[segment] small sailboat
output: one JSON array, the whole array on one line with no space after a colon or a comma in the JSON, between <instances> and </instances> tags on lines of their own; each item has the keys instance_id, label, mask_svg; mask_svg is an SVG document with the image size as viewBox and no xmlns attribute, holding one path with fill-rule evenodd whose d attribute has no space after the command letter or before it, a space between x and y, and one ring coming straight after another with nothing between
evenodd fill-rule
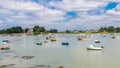
<instances>
[{"instance_id":1,"label":"small sailboat","mask_svg":"<svg viewBox=\"0 0 120 68\"><path fill-rule=\"evenodd\" d=\"M103 48L103 46L99 46L91 45L88 47L87 46L87 50L102 50Z\"/></svg>"}]
</instances>

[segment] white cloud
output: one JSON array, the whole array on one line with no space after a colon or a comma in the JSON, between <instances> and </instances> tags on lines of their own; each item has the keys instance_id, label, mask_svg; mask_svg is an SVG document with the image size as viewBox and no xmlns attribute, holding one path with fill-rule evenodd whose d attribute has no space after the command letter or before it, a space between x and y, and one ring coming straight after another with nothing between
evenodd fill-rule
<instances>
[{"instance_id":1,"label":"white cloud","mask_svg":"<svg viewBox=\"0 0 120 68\"><path fill-rule=\"evenodd\" d=\"M101 26L106 26L111 25L116 26L120 26L118 22L120 22L119 17L120 19L120 5L118 5L115 9L107 11L108 12L98 15L92 15L88 14L89 9L90 10L93 10L94 12L98 12L94 10L97 10L102 12L104 9L100 7L105 7L110 1L114 1L112 0L78 0L64 0L60 2L56 2L52 1L48 3L44 3L44 4L34 2L27 0L2 0L4 1L0 1L0 18L1 16L0 23L1 21L4 26L2 26L0 25L1 28L6 27L9 25L7 24L8 22L17 24L15 25L20 25L24 27L33 27L35 25L45 26L48 29L56 28L60 30L73 29L71 30L78 29L92 29L97 28ZM65 16L67 11L74 11L76 12L78 17L74 19L67 20ZM55 9L52 9L48 7L55 7ZM4 24L4 20L7 20L7 22L5 23ZM120 2L120 1L116 0L115 2Z\"/></svg>"},{"instance_id":2,"label":"white cloud","mask_svg":"<svg viewBox=\"0 0 120 68\"><path fill-rule=\"evenodd\" d=\"M0 14L14 14L14 13L7 9L0 8Z\"/></svg>"},{"instance_id":3,"label":"white cloud","mask_svg":"<svg viewBox=\"0 0 120 68\"><path fill-rule=\"evenodd\" d=\"M0 6L7 9L16 10L26 10L33 11L31 10L35 11L33 10L39 10L43 8L43 7L38 5L37 3L31 2L26 2L14 0L4 0L0 2Z\"/></svg>"},{"instance_id":4,"label":"white cloud","mask_svg":"<svg viewBox=\"0 0 120 68\"><path fill-rule=\"evenodd\" d=\"M118 4L116 8L115 9L115 10L120 11L120 4Z\"/></svg>"},{"instance_id":5,"label":"white cloud","mask_svg":"<svg viewBox=\"0 0 120 68\"><path fill-rule=\"evenodd\" d=\"M109 10L108 9L107 14L115 15L118 15L119 17L120 13L120 4L118 4L117 7L111 10Z\"/></svg>"},{"instance_id":6,"label":"white cloud","mask_svg":"<svg viewBox=\"0 0 120 68\"><path fill-rule=\"evenodd\" d=\"M120 2L120 0L99 0L101 2ZM98 3L98 0L87 0L88 1L97 1Z\"/></svg>"},{"instance_id":7,"label":"white cloud","mask_svg":"<svg viewBox=\"0 0 120 68\"><path fill-rule=\"evenodd\" d=\"M0 21L0 25L2 23L1 19Z\"/></svg>"},{"instance_id":8,"label":"white cloud","mask_svg":"<svg viewBox=\"0 0 120 68\"><path fill-rule=\"evenodd\" d=\"M49 4L53 6L57 6L57 7L67 11L86 11L97 7L101 5L102 6L106 4L103 2L92 1L80 0L63 0L63 1L59 3L53 2L52 2Z\"/></svg>"},{"instance_id":9,"label":"white cloud","mask_svg":"<svg viewBox=\"0 0 120 68\"><path fill-rule=\"evenodd\" d=\"M120 15L120 11L110 10L109 11L108 9L107 14L116 15Z\"/></svg>"}]
</instances>

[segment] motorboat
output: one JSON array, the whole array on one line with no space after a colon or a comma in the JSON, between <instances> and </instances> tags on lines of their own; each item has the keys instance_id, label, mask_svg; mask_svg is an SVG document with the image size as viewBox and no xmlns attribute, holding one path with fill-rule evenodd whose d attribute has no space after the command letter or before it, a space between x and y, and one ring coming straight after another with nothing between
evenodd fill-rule
<instances>
[{"instance_id":1,"label":"motorboat","mask_svg":"<svg viewBox=\"0 0 120 68\"><path fill-rule=\"evenodd\" d=\"M103 48L103 46L102 46L90 45L91 46L87 47L87 50L102 50Z\"/></svg>"}]
</instances>

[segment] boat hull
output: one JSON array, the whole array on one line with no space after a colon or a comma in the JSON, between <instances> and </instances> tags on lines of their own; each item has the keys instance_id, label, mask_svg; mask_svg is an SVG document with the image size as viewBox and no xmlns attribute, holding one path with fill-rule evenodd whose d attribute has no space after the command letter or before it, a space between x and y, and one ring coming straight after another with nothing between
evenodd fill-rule
<instances>
[{"instance_id":1,"label":"boat hull","mask_svg":"<svg viewBox=\"0 0 120 68\"><path fill-rule=\"evenodd\" d=\"M87 50L102 50L102 48L87 48Z\"/></svg>"},{"instance_id":2,"label":"boat hull","mask_svg":"<svg viewBox=\"0 0 120 68\"><path fill-rule=\"evenodd\" d=\"M87 50L102 50L103 48L103 46L98 46L100 47L92 45L88 47L87 46Z\"/></svg>"}]
</instances>

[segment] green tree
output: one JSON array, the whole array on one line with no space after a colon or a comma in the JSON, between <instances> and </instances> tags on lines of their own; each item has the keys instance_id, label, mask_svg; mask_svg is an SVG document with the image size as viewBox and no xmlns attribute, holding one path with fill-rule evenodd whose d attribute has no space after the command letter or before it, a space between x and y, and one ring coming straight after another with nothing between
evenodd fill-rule
<instances>
[{"instance_id":1,"label":"green tree","mask_svg":"<svg viewBox=\"0 0 120 68\"><path fill-rule=\"evenodd\" d=\"M8 28L7 30L6 28L6 33L11 34L12 32L10 28Z\"/></svg>"},{"instance_id":2,"label":"green tree","mask_svg":"<svg viewBox=\"0 0 120 68\"><path fill-rule=\"evenodd\" d=\"M67 33L71 33L71 31L67 29L65 32Z\"/></svg>"},{"instance_id":3,"label":"green tree","mask_svg":"<svg viewBox=\"0 0 120 68\"><path fill-rule=\"evenodd\" d=\"M43 27L40 27L40 32L45 32L47 30Z\"/></svg>"},{"instance_id":4,"label":"green tree","mask_svg":"<svg viewBox=\"0 0 120 68\"><path fill-rule=\"evenodd\" d=\"M29 30L29 28L25 28L25 32L26 34Z\"/></svg>"},{"instance_id":5,"label":"green tree","mask_svg":"<svg viewBox=\"0 0 120 68\"><path fill-rule=\"evenodd\" d=\"M4 30L0 30L0 34L5 34L6 32L6 30L2 29Z\"/></svg>"},{"instance_id":6,"label":"green tree","mask_svg":"<svg viewBox=\"0 0 120 68\"><path fill-rule=\"evenodd\" d=\"M99 30L99 32L104 32L105 31L104 27L101 27Z\"/></svg>"},{"instance_id":7,"label":"green tree","mask_svg":"<svg viewBox=\"0 0 120 68\"><path fill-rule=\"evenodd\" d=\"M120 31L120 27L118 27L115 29L118 34Z\"/></svg>"},{"instance_id":8,"label":"green tree","mask_svg":"<svg viewBox=\"0 0 120 68\"><path fill-rule=\"evenodd\" d=\"M16 29L17 31L15 32L19 33L23 33L25 31L21 28L23 27L17 26Z\"/></svg>"},{"instance_id":9,"label":"green tree","mask_svg":"<svg viewBox=\"0 0 120 68\"><path fill-rule=\"evenodd\" d=\"M107 31L111 33L115 32L115 27L111 26L110 25L107 29Z\"/></svg>"},{"instance_id":10,"label":"green tree","mask_svg":"<svg viewBox=\"0 0 120 68\"><path fill-rule=\"evenodd\" d=\"M17 27L13 27L6 29L6 33L10 34L13 33L23 33L23 31L22 27L18 26Z\"/></svg>"},{"instance_id":11,"label":"green tree","mask_svg":"<svg viewBox=\"0 0 120 68\"><path fill-rule=\"evenodd\" d=\"M36 27L35 25L33 29L34 35L36 35L40 34L40 26L36 25Z\"/></svg>"},{"instance_id":12,"label":"green tree","mask_svg":"<svg viewBox=\"0 0 120 68\"><path fill-rule=\"evenodd\" d=\"M52 33L57 33L57 29L50 29L49 32Z\"/></svg>"}]
</instances>

